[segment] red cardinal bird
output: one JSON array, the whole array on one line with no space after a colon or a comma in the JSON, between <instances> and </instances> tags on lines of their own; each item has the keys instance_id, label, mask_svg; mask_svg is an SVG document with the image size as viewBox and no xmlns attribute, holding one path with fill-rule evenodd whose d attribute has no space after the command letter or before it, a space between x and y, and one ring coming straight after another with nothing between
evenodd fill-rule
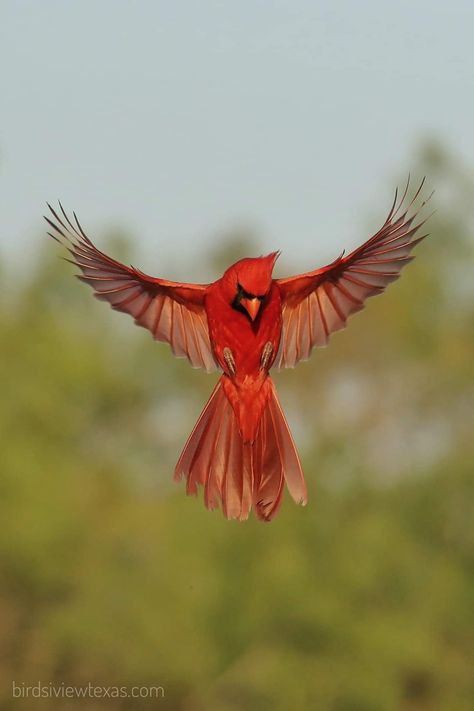
<instances>
[{"instance_id":1,"label":"red cardinal bird","mask_svg":"<svg viewBox=\"0 0 474 711\"><path fill-rule=\"evenodd\" d=\"M75 214L73 223L60 205L60 214L49 205L53 219L45 217L53 231L48 234L58 241L64 240L82 274L77 277L93 287L97 298L108 301L114 309L130 314L137 324L150 330L156 340L169 342L175 356L188 358L193 367L202 367L208 372L221 369L222 373L187 442L176 466L175 479L187 478L187 494L197 494L198 485L203 485L205 506L212 510L221 504L226 518L247 519L252 507L260 520L270 521L280 509L285 481L293 500L304 505L307 500L307 490L299 458L269 372L272 367L291 367L308 358L314 346L325 346L331 333L344 327L348 316L363 308L366 298L381 293L389 283L397 279L403 266L412 260L411 249L427 235L414 238L422 223L414 225L418 211L410 210L423 187L423 181L410 205L402 210L409 186L397 207L397 194L386 221L376 234L346 257L342 255L329 265L301 275L273 280L272 273L279 252L262 257L242 259L228 268L220 279L207 285L179 283L149 276L135 268L125 266L97 249L84 232Z\"/></svg>"}]
</instances>

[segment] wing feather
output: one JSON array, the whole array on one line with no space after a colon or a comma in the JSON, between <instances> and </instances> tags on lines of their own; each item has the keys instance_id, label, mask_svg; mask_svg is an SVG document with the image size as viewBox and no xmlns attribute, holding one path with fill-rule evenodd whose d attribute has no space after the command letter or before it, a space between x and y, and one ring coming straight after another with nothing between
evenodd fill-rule
<instances>
[{"instance_id":1,"label":"wing feather","mask_svg":"<svg viewBox=\"0 0 474 711\"><path fill-rule=\"evenodd\" d=\"M59 211L55 210L48 204L52 215L44 217L51 231L47 233L58 242L64 244L73 258L68 260L80 269L79 279L93 288L96 298L109 303L113 309L127 313L133 317L136 324L150 330L155 340L168 342L176 356L188 358L192 366L204 368L209 373L219 368L214 356L210 340L204 301L206 285L179 283L151 277L133 267L129 267L111 258L97 248L85 233L75 214L73 223L59 202Z\"/></svg>"},{"instance_id":2,"label":"wing feather","mask_svg":"<svg viewBox=\"0 0 474 711\"><path fill-rule=\"evenodd\" d=\"M279 350L275 363L279 367L294 367L299 361L309 358L312 348L326 346L332 333L345 327L348 317L363 308L367 298L383 292L389 283L398 279L402 268L414 258L411 254L413 249L427 234L414 238L427 219L417 223L416 219L427 200L417 209L413 207L424 185L424 179L408 206L402 210L408 192L409 180L397 207L398 189L387 219L376 234L346 257L342 255L328 266L298 276L277 280L282 299L282 333Z\"/></svg>"}]
</instances>

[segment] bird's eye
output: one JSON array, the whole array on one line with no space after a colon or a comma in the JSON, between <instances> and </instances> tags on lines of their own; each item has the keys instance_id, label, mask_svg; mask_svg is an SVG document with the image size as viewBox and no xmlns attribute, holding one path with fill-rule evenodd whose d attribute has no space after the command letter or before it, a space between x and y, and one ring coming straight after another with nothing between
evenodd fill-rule
<instances>
[{"instance_id":1,"label":"bird's eye","mask_svg":"<svg viewBox=\"0 0 474 711\"><path fill-rule=\"evenodd\" d=\"M238 297L242 298L246 298L249 299L254 298L253 294L245 290L243 286L239 283L237 283L238 293Z\"/></svg>"},{"instance_id":2,"label":"bird's eye","mask_svg":"<svg viewBox=\"0 0 474 711\"><path fill-rule=\"evenodd\" d=\"M241 298L252 299L256 299L260 301L264 301L265 295L256 295L245 290L240 283L237 283L237 296L240 300Z\"/></svg>"}]
</instances>

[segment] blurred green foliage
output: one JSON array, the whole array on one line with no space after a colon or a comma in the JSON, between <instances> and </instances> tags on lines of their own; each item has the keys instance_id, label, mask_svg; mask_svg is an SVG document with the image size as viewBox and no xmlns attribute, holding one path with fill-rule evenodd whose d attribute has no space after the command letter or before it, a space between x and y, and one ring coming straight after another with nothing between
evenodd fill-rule
<instances>
[{"instance_id":1,"label":"blurred green foliage","mask_svg":"<svg viewBox=\"0 0 474 711\"><path fill-rule=\"evenodd\" d=\"M58 260L55 244L45 244L35 269L27 278L1 271L0 346L2 369L0 412L1 491L0 590L1 708L32 708L32 702L11 698L11 681L164 686L165 700L134 705L131 700L53 701L52 708L166 708L205 711L316 709L323 711L471 711L474 701L474 470L473 417L474 408L473 207L474 189L471 179L437 146L427 146L419 163L438 189L430 239L418 247L418 258L382 298L374 299L325 350L314 353L311 363L275 376L302 454L311 497L305 510L286 500L279 517L272 524L226 522L219 512L210 513L170 480L174 463L214 381L194 371L125 318L92 299L89 290L71 279L72 269ZM224 265L229 254L221 249L209 258Z\"/></svg>"}]
</instances>

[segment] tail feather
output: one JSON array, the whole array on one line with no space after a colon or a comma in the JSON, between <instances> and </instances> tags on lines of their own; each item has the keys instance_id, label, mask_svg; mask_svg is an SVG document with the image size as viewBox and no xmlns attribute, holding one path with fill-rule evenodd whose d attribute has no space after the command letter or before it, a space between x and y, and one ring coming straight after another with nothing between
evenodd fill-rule
<instances>
[{"instance_id":1,"label":"tail feather","mask_svg":"<svg viewBox=\"0 0 474 711\"><path fill-rule=\"evenodd\" d=\"M175 469L175 480L187 477L187 494L197 494L199 484L204 487L204 501L207 509L215 509L221 504L225 516L230 519L246 520L253 506L258 519L269 521L276 515L281 505L285 480L292 497L298 503L305 504L307 496L306 487L297 452L272 382L269 378L269 395L254 442L246 442L242 438L234 411L219 381L188 439Z\"/></svg>"},{"instance_id":2,"label":"tail feather","mask_svg":"<svg viewBox=\"0 0 474 711\"><path fill-rule=\"evenodd\" d=\"M275 429L270 413L269 404L267 404L261 419L258 435L254 445L257 465L259 473L258 483L254 491L254 507L256 515L260 520L269 521L276 515L282 502L284 483L284 471L277 442L278 438L278 433Z\"/></svg>"},{"instance_id":3,"label":"tail feather","mask_svg":"<svg viewBox=\"0 0 474 711\"><path fill-rule=\"evenodd\" d=\"M204 499L206 507L211 510L219 507L222 496L222 487L223 475L227 467L226 460L228 450L229 430L231 426L231 417L232 413L230 408L225 408L219 420L217 431L214 443L213 451L209 465L209 473L206 479L204 493Z\"/></svg>"},{"instance_id":4,"label":"tail feather","mask_svg":"<svg viewBox=\"0 0 474 711\"><path fill-rule=\"evenodd\" d=\"M228 455L225 469L223 474L222 503L225 516L230 519L234 518L241 519L247 517L243 511L243 482L244 478L243 463L243 450L242 443L238 429L235 425L230 427L230 436L228 448Z\"/></svg>"},{"instance_id":5,"label":"tail feather","mask_svg":"<svg viewBox=\"0 0 474 711\"><path fill-rule=\"evenodd\" d=\"M269 399L268 409L272 418L279 454L283 469L286 483L291 496L297 504L305 505L307 501L307 490L305 481L299 458L293 438L273 385L273 397Z\"/></svg>"},{"instance_id":6,"label":"tail feather","mask_svg":"<svg viewBox=\"0 0 474 711\"><path fill-rule=\"evenodd\" d=\"M209 410L214 392L201 414L187 441L176 466L176 472L179 470L185 472L192 473L201 440L209 420ZM192 477L188 475L187 482L187 494L197 493L196 483L192 481Z\"/></svg>"}]
</instances>

